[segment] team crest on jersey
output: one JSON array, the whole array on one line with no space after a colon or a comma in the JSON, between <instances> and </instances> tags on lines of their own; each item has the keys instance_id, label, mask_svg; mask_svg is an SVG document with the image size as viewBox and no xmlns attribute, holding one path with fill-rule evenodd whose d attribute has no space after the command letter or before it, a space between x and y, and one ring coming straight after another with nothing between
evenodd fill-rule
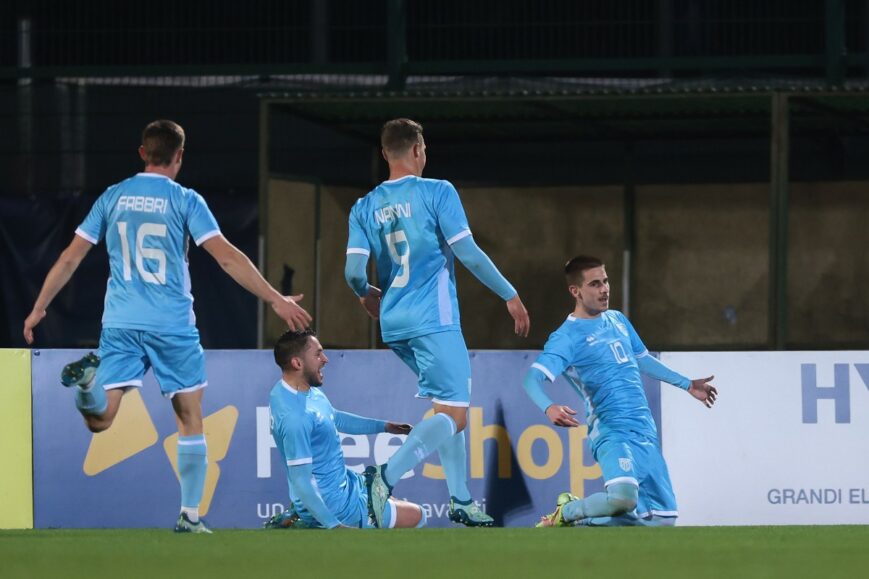
<instances>
[{"instance_id":1,"label":"team crest on jersey","mask_svg":"<svg viewBox=\"0 0 869 579\"><path fill-rule=\"evenodd\" d=\"M632 469L632 463L631 459L627 458L619 458L619 465L622 470L626 472L630 472Z\"/></svg>"},{"instance_id":2,"label":"team crest on jersey","mask_svg":"<svg viewBox=\"0 0 869 579\"><path fill-rule=\"evenodd\" d=\"M616 322L615 325L620 332L625 336L628 336L628 332L626 326L620 322Z\"/></svg>"}]
</instances>

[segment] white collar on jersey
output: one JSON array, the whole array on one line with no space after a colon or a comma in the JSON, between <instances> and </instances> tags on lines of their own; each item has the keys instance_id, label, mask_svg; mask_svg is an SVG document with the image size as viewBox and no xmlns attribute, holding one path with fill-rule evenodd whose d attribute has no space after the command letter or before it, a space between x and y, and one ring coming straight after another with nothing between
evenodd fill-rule
<instances>
[{"instance_id":1,"label":"white collar on jersey","mask_svg":"<svg viewBox=\"0 0 869 579\"><path fill-rule=\"evenodd\" d=\"M398 183L406 179L415 177L416 176L410 174L393 180L387 180L382 183L385 184L393 184Z\"/></svg>"},{"instance_id":2,"label":"white collar on jersey","mask_svg":"<svg viewBox=\"0 0 869 579\"><path fill-rule=\"evenodd\" d=\"M157 178L163 178L171 181L171 179L167 176L156 173L144 172L139 172L136 176L146 177Z\"/></svg>"},{"instance_id":3,"label":"white collar on jersey","mask_svg":"<svg viewBox=\"0 0 869 579\"><path fill-rule=\"evenodd\" d=\"M299 392L282 379L281 378L281 382L284 388L288 390L294 394L298 394Z\"/></svg>"}]
</instances>

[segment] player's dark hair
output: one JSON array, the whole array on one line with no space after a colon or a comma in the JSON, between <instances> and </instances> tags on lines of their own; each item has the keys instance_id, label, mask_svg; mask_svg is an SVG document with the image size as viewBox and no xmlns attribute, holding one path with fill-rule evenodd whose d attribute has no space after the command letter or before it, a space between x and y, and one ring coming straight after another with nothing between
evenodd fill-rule
<instances>
[{"instance_id":1,"label":"player's dark hair","mask_svg":"<svg viewBox=\"0 0 869 579\"><path fill-rule=\"evenodd\" d=\"M166 166L170 165L176 152L184 146L185 140L185 133L181 126L170 120L159 120L149 123L142 132L142 144L146 162L153 166Z\"/></svg>"},{"instance_id":2,"label":"player's dark hair","mask_svg":"<svg viewBox=\"0 0 869 579\"><path fill-rule=\"evenodd\" d=\"M582 284L584 271L605 265L601 260L595 257L586 255L578 255L565 264L565 274L568 285L575 285L579 286Z\"/></svg>"},{"instance_id":3,"label":"player's dark hair","mask_svg":"<svg viewBox=\"0 0 869 579\"><path fill-rule=\"evenodd\" d=\"M382 126L380 135L381 139L381 147L391 156L404 154L408 150L414 145L419 143L423 133L423 128L421 124L406 118L399 118L388 121Z\"/></svg>"},{"instance_id":4,"label":"player's dark hair","mask_svg":"<svg viewBox=\"0 0 869 579\"><path fill-rule=\"evenodd\" d=\"M299 357L305 350L308 344L309 338L317 334L311 329L306 329L302 331L297 331L291 330L286 332L279 338L274 347L274 358L276 363L282 370L286 370L290 368L290 362L293 357Z\"/></svg>"}]
</instances>

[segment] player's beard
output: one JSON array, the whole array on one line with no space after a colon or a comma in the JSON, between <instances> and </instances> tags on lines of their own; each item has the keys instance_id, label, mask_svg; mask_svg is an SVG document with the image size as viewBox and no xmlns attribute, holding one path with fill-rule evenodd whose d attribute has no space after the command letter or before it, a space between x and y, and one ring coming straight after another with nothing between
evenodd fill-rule
<instances>
[{"instance_id":1,"label":"player's beard","mask_svg":"<svg viewBox=\"0 0 869 579\"><path fill-rule=\"evenodd\" d=\"M311 370L305 367L304 371L303 376L307 384L312 387L321 387L323 383L322 376L319 369Z\"/></svg>"}]
</instances>

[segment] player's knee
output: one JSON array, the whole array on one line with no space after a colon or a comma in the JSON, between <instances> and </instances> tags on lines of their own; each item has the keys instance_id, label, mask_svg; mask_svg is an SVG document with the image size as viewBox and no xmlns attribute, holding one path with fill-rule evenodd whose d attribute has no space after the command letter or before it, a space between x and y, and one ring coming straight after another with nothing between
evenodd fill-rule
<instances>
[{"instance_id":1,"label":"player's knee","mask_svg":"<svg viewBox=\"0 0 869 579\"><path fill-rule=\"evenodd\" d=\"M610 498L608 502L614 509L613 515L620 515L631 512L635 509L637 504L636 500L632 500L627 498Z\"/></svg>"},{"instance_id":2,"label":"player's knee","mask_svg":"<svg viewBox=\"0 0 869 579\"><path fill-rule=\"evenodd\" d=\"M111 420L103 420L94 418L88 419L86 418L85 422L89 431L93 433L98 433L102 432L106 430L111 426L112 422Z\"/></svg>"},{"instance_id":3,"label":"player's knee","mask_svg":"<svg viewBox=\"0 0 869 579\"><path fill-rule=\"evenodd\" d=\"M419 521L416 526L416 528L422 528L426 526L427 522L427 517L425 511L421 505L416 505L420 512L420 517Z\"/></svg>"},{"instance_id":4,"label":"player's knee","mask_svg":"<svg viewBox=\"0 0 869 579\"><path fill-rule=\"evenodd\" d=\"M452 416L456 426L456 433L462 432L465 428L467 424L467 414L466 413L456 416Z\"/></svg>"},{"instance_id":5,"label":"player's knee","mask_svg":"<svg viewBox=\"0 0 869 579\"><path fill-rule=\"evenodd\" d=\"M614 484L607 488L607 501L613 510L613 515L619 515L631 512L636 508L638 499L638 488L629 484Z\"/></svg>"}]
</instances>

